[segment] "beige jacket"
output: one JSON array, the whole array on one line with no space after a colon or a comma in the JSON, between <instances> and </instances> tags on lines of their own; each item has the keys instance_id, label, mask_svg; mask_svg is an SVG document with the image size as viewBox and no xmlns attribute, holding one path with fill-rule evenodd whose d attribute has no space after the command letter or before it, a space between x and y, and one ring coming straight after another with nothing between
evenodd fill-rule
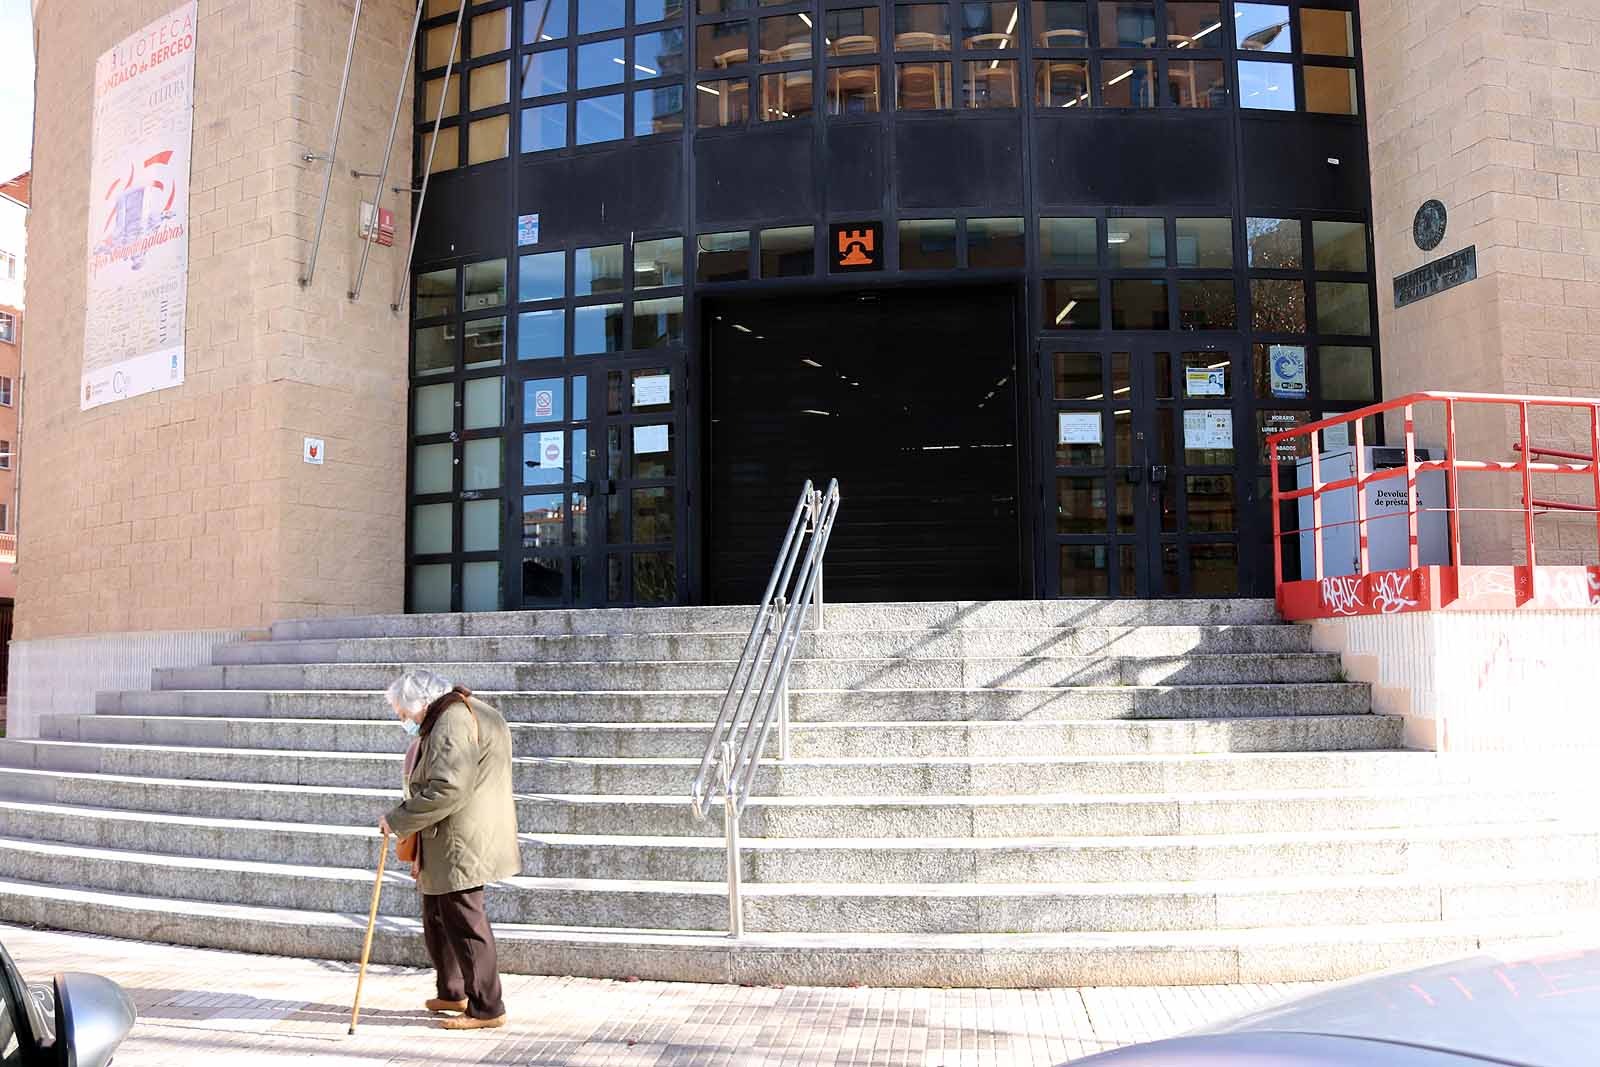
<instances>
[{"instance_id":1,"label":"beige jacket","mask_svg":"<svg viewBox=\"0 0 1600 1067\"><path fill-rule=\"evenodd\" d=\"M390 827L399 835L418 832L421 864L419 891L428 896L470 889L517 875L521 871L515 803L512 794L511 734L505 720L495 708L473 697L457 698L440 714L429 733L421 741L418 756L406 782L405 799L386 815Z\"/></svg>"}]
</instances>

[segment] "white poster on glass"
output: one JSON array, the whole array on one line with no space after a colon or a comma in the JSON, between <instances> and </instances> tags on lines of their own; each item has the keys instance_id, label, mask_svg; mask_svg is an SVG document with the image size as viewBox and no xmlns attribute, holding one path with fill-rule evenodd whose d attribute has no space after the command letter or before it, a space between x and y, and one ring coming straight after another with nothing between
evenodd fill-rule
<instances>
[{"instance_id":1,"label":"white poster on glass","mask_svg":"<svg viewBox=\"0 0 1600 1067\"><path fill-rule=\"evenodd\" d=\"M1270 390L1273 397L1283 399L1304 399L1308 396L1306 347L1294 345L1272 345L1269 350Z\"/></svg>"},{"instance_id":2,"label":"white poster on glass","mask_svg":"<svg viewBox=\"0 0 1600 1067\"><path fill-rule=\"evenodd\" d=\"M1098 445L1102 443L1102 414L1098 412L1059 412L1058 417L1058 444L1067 445Z\"/></svg>"},{"instance_id":3,"label":"white poster on glass","mask_svg":"<svg viewBox=\"0 0 1600 1067\"><path fill-rule=\"evenodd\" d=\"M1190 450L1233 449L1233 418L1231 409L1198 409L1184 411L1184 436L1185 448Z\"/></svg>"},{"instance_id":4,"label":"white poster on glass","mask_svg":"<svg viewBox=\"0 0 1600 1067\"><path fill-rule=\"evenodd\" d=\"M540 433L539 438L540 459L539 466L543 469L561 469L564 465L564 453L565 431L548 431Z\"/></svg>"},{"instance_id":5,"label":"white poster on glass","mask_svg":"<svg viewBox=\"0 0 1600 1067\"><path fill-rule=\"evenodd\" d=\"M642 407L664 405L670 402L670 391L671 377L669 373L659 375L647 375L636 378L633 383L633 407Z\"/></svg>"},{"instance_id":6,"label":"white poster on glass","mask_svg":"<svg viewBox=\"0 0 1600 1067\"><path fill-rule=\"evenodd\" d=\"M182 384L185 372L184 334L186 318L190 165L192 136L196 3L190 2L141 29L99 57L95 73L87 233L87 276L81 406L82 410Z\"/></svg>"},{"instance_id":7,"label":"white poster on glass","mask_svg":"<svg viewBox=\"0 0 1600 1067\"><path fill-rule=\"evenodd\" d=\"M636 426L633 431L633 447L635 455L661 453L669 451L669 425L662 425Z\"/></svg>"},{"instance_id":8,"label":"white poster on glass","mask_svg":"<svg viewBox=\"0 0 1600 1067\"><path fill-rule=\"evenodd\" d=\"M1185 369L1186 393L1187 397L1212 396L1226 396L1226 368L1190 367Z\"/></svg>"}]
</instances>

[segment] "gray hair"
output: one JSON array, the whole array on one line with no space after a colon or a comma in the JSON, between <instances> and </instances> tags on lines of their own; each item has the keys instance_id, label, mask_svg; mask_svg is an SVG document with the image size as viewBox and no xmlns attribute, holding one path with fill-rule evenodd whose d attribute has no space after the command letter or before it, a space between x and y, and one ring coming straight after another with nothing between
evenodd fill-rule
<instances>
[{"instance_id":1,"label":"gray hair","mask_svg":"<svg viewBox=\"0 0 1600 1067\"><path fill-rule=\"evenodd\" d=\"M419 668L407 671L389 685L385 693L389 701L411 715L419 716L436 700L453 689L451 682L434 671Z\"/></svg>"}]
</instances>

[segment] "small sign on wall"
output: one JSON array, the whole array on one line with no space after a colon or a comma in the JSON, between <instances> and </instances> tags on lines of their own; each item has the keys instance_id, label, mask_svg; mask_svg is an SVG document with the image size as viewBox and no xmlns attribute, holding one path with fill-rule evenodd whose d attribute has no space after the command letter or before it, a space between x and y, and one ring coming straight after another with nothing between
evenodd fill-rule
<instances>
[{"instance_id":1,"label":"small sign on wall","mask_svg":"<svg viewBox=\"0 0 1600 1067\"><path fill-rule=\"evenodd\" d=\"M379 225L375 243L382 246L390 246L394 245L395 229L394 213L388 209L378 209ZM373 208L373 204L364 201L361 206L359 237L364 240L369 239Z\"/></svg>"},{"instance_id":2,"label":"small sign on wall","mask_svg":"<svg viewBox=\"0 0 1600 1067\"><path fill-rule=\"evenodd\" d=\"M303 456L304 462L308 464L319 465L324 464L325 450L325 443L321 438L304 437Z\"/></svg>"}]
</instances>

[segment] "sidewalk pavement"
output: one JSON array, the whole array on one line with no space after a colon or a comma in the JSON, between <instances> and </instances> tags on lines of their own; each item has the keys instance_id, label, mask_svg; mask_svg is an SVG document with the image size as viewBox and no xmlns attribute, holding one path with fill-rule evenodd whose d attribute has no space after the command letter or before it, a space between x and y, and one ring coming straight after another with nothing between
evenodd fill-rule
<instances>
[{"instance_id":1,"label":"sidewalk pavement","mask_svg":"<svg viewBox=\"0 0 1600 1067\"><path fill-rule=\"evenodd\" d=\"M116 1058L117 1067L162 1067L202 1061L244 1067L292 1062L301 1067L399 1067L403 1065L514 1064L535 1067L667 1067L671 1065L868 1065L876 1067L1012 1067L1057 1064L1112 1047L1173 1035L1315 987L1297 985L1023 990L825 988L763 988L517 976L502 979L511 1019L505 1030L453 1033L440 1030L420 1003L433 994L431 972L391 966L369 967L358 1034L346 1036L357 970L354 963L239 954L0 925L0 938L29 982L66 970L91 971L117 980L137 1003L140 1021Z\"/></svg>"}]
</instances>

